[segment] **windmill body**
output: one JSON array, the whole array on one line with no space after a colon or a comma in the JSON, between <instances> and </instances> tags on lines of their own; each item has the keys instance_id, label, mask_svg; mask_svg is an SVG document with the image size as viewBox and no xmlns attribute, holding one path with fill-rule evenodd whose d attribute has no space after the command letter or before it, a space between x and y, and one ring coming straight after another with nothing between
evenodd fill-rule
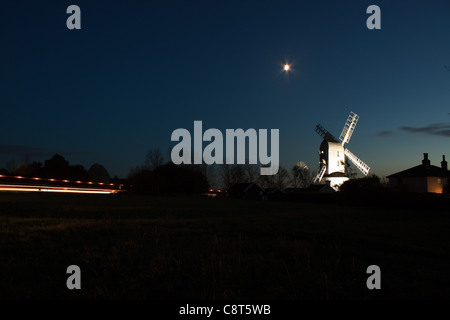
<instances>
[{"instance_id":1,"label":"windmill body","mask_svg":"<svg viewBox=\"0 0 450 320\"><path fill-rule=\"evenodd\" d=\"M349 180L346 170L345 161L346 157L358 167L364 175L367 175L370 169L367 165L348 150L345 145L350 139L352 135L359 117L355 113L351 112L346 122L339 139L337 139L319 124L316 127L316 131L323 139L319 151L319 170L314 180L314 183L327 183L336 190L346 181Z\"/></svg>"}]
</instances>

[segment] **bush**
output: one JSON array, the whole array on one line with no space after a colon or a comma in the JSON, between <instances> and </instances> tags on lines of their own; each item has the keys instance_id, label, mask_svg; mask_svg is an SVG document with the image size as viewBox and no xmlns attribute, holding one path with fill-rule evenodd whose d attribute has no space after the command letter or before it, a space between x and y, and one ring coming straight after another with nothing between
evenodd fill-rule
<instances>
[{"instance_id":1,"label":"bush","mask_svg":"<svg viewBox=\"0 0 450 320\"><path fill-rule=\"evenodd\" d=\"M171 162L164 165L158 166L154 170L142 169L136 171L129 176L130 192L157 194L172 194L176 193L189 194L201 194L209 189L206 176L195 166L181 165L176 165Z\"/></svg>"},{"instance_id":2,"label":"bush","mask_svg":"<svg viewBox=\"0 0 450 320\"><path fill-rule=\"evenodd\" d=\"M384 192L388 190L386 185L382 183L380 178L376 175L372 175L367 177L355 179L351 179L347 181L341 186L340 191L347 193L359 193L380 192Z\"/></svg>"}]
</instances>

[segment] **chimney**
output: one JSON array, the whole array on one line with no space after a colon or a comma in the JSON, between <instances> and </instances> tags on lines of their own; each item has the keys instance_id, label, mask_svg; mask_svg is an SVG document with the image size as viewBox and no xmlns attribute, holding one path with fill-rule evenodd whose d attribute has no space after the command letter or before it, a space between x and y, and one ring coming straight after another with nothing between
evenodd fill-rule
<instances>
[{"instance_id":1,"label":"chimney","mask_svg":"<svg viewBox=\"0 0 450 320\"><path fill-rule=\"evenodd\" d=\"M443 160L441 162L441 167L444 172L447 172L448 171L446 159L445 161L445 155L441 156L443 157Z\"/></svg>"},{"instance_id":2,"label":"chimney","mask_svg":"<svg viewBox=\"0 0 450 320\"><path fill-rule=\"evenodd\" d=\"M424 154L424 159L422 161L422 165L427 166L431 165L430 164L430 162L428 158L428 153L424 153L423 156Z\"/></svg>"}]
</instances>

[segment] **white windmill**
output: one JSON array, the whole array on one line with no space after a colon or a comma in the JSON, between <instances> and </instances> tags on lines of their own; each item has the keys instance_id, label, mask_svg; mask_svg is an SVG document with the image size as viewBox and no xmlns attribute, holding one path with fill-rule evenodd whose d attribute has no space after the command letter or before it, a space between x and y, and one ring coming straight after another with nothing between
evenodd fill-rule
<instances>
[{"instance_id":1,"label":"white windmill","mask_svg":"<svg viewBox=\"0 0 450 320\"><path fill-rule=\"evenodd\" d=\"M335 137L319 124L317 124L315 130L323 139L323 140L320 146L319 157L319 170L317 175L314 180L314 183L319 183L324 180L337 191L340 185L349 179L346 173L345 166L345 157L349 158L352 163L366 176L369 173L370 167L363 162L346 148L344 150L344 145L349 142L359 118L357 114L351 112L346 122L338 141Z\"/></svg>"}]
</instances>

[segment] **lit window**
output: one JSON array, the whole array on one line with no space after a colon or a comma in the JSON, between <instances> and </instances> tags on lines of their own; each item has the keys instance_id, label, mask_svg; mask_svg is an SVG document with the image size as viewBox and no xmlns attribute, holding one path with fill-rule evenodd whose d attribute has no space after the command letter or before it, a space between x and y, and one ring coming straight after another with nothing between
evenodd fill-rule
<instances>
[{"instance_id":1,"label":"lit window","mask_svg":"<svg viewBox=\"0 0 450 320\"><path fill-rule=\"evenodd\" d=\"M442 184L442 182L441 178L438 178L437 181L438 184Z\"/></svg>"}]
</instances>

